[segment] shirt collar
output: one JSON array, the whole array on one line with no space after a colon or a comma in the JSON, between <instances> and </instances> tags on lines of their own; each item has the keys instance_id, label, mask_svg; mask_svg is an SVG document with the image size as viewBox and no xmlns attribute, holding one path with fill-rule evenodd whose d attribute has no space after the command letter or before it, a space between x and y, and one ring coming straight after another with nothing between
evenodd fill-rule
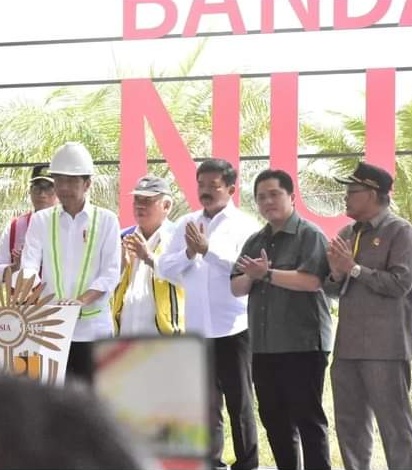
<instances>
[{"instance_id":1,"label":"shirt collar","mask_svg":"<svg viewBox=\"0 0 412 470\"><path fill-rule=\"evenodd\" d=\"M356 222L353 226L353 231L356 233L361 229L365 230L377 228L380 224L386 217L389 213L389 208L384 208L384 209L380 211L377 215L368 221L366 222Z\"/></svg>"},{"instance_id":2,"label":"shirt collar","mask_svg":"<svg viewBox=\"0 0 412 470\"><path fill-rule=\"evenodd\" d=\"M85 203L82 210L77 214L75 215L77 216L80 214L85 213L88 217L92 217L93 210L93 206L90 202L88 198L86 198ZM58 214L60 215L66 212L63 207L61 203L56 206Z\"/></svg>"},{"instance_id":3,"label":"shirt collar","mask_svg":"<svg viewBox=\"0 0 412 470\"><path fill-rule=\"evenodd\" d=\"M386 207L373 218L369 221L370 225L374 228L376 228L384 219L387 216L389 212L389 208Z\"/></svg>"}]
</instances>

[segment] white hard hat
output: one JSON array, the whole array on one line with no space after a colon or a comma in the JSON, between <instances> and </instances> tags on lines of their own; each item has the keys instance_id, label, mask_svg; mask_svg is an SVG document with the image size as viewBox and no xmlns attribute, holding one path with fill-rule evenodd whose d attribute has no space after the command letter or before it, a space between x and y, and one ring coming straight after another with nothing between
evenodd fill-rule
<instances>
[{"instance_id":1,"label":"white hard hat","mask_svg":"<svg viewBox=\"0 0 412 470\"><path fill-rule=\"evenodd\" d=\"M53 174L70 175L74 176L79 175L92 175L94 172L93 160L89 152L83 144L76 142L68 142L59 148L51 159L50 168L50 173Z\"/></svg>"}]
</instances>

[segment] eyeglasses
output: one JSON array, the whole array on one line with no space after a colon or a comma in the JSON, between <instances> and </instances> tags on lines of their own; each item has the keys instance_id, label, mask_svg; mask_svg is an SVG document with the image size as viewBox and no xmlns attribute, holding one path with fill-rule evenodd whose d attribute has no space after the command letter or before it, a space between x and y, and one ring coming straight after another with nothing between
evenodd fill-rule
<instances>
[{"instance_id":1,"label":"eyeglasses","mask_svg":"<svg viewBox=\"0 0 412 470\"><path fill-rule=\"evenodd\" d=\"M49 183L50 184L40 184L32 185L30 189L33 194L35 195L39 195L44 192L45 193L49 195L50 194L54 193L55 189L54 190L54 185Z\"/></svg>"},{"instance_id":2,"label":"eyeglasses","mask_svg":"<svg viewBox=\"0 0 412 470\"><path fill-rule=\"evenodd\" d=\"M140 196L134 196L134 198L133 202L134 206L150 206L161 200L163 197L163 195L159 195L157 196L148 197Z\"/></svg>"}]
</instances>

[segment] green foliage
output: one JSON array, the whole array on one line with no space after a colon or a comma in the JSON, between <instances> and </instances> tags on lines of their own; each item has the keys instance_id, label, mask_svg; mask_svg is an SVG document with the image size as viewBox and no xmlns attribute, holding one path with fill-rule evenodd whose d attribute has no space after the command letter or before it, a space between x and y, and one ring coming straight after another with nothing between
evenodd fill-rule
<instances>
[{"instance_id":1,"label":"green foliage","mask_svg":"<svg viewBox=\"0 0 412 470\"><path fill-rule=\"evenodd\" d=\"M68 141L81 141L89 148L95 161L100 162L91 192L92 200L115 211L118 211L119 179L119 166L108 161L118 161L120 145L120 115L121 99L119 86L113 85L104 87L69 87L56 89L40 102L15 100L0 107L0 164L17 166L4 166L0 180L3 197L0 201L0 229L14 215L24 212L30 205L27 188L31 170L26 165L48 161L58 146ZM333 215L343 211L343 189L333 180L333 175L350 173L359 159L344 155L362 152L365 147L365 123L363 117L330 112L331 118L339 124L328 126L314 122L302 115L299 122L300 147L311 151L317 156L299 163L299 185L303 198L310 209L322 215ZM268 80L244 78L241 89L240 154L247 157L240 165L241 206L256 215L256 209L253 197L253 181L257 173L268 166L268 160L255 157L268 154L270 121L270 93ZM208 80L188 81L157 81L156 88L192 157L202 159L212 156L212 83ZM164 158L148 125L147 140L148 171L167 178L171 184L175 201L171 217L176 218L188 210L187 200L178 187L166 163L159 163ZM404 156L397 159L394 204L395 211L412 221L412 202L408 192L412 182L412 157ZM412 149L412 103L407 103L397 113L399 150ZM195 74L195 68L204 46L204 41L183 63L177 65L176 75L188 76ZM163 72L150 72L161 78ZM326 155L336 155L336 158L325 158Z\"/></svg>"},{"instance_id":2,"label":"green foliage","mask_svg":"<svg viewBox=\"0 0 412 470\"><path fill-rule=\"evenodd\" d=\"M4 168L0 180L4 197L0 200L1 227L15 215L25 211L30 207L28 188L31 169L28 164L50 161L51 155L59 146L68 141L82 141L89 149L96 161L118 160L120 127L120 95L118 87L110 86L96 89L84 88L76 91L70 88L61 88L54 91L41 102L31 102L19 100L10 102L0 108L0 162L17 165ZM118 166L98 166L91 198L97 200L105 206L117 211L118 201Z\"/></svg>"},{"instance_id":3,"label":"green foliage","mask_svg":"<svg viewBox=\"0 0 412 470\"><path fill-rule=\"evenodd\" d=\"M398 125L397 140L398 149L412 149L412 102L409 102L400 109L397 114Z\"/></svg>"},{"instance_id":4,"label":"green foliage","mask_svg":"<svg viewBox=\"0 0 412 470\"><path fill-rule=\"evenodd\" d=\"M104 164L105 161L115 161L119 160L120 136L120 110L121 104L120 88L114 85L103 87L60 88L53 91L41 102L16 100L0 107L0 163L15 164L19 166L4 168L0 180L4 196L0 202L0 229L14 216L29 209L28 185L31 169L20 167L49 160L57 147L68 141L82 141L90 151L95 161L102 163L97 166L97 174L94 178L91 193L92 200L117 212L119 189L119 168L117 164ZM190 81L160 81L155 85L192 158L208 158L212 155L212 126L212 84L209 80ZM269 126L268 85L259 81L245 80L242 87L241 153L245 155L261 155ZM164 177L170 181L174 195L175 202L171 215L173 219L186 212L188 208L186 199L177 186L166 163L157 163L164 158L150 129L147 128L147 141L148 171ZM186 76L192 74L204 44L195 49L183 64L179 64L177 73ZM248 208L252 206L251 194L246 194L242 199L249 201ZM249 173L243 173L243 181L249 181Z\"/></svg>"},{"instance_id":5,"label":"green foliage","mask_svg":"<svg viewBox=\"0 0 412 470\"><path fill-rule=\"evenodd\" d=\"M342 189L333 181L333 176L338 175L350 174L357 165L359 158L349 157L344 155L365 152L365 119L361 116L350 116L339 113L330 112L331 117L338 118L339 124L327 127L318 123L302 122L300 126L300 144L304 147L314 149L317 155L337 155L337 157L328 159L324 164L323 171L325 176L324 181L318 180L316 185L316 178L309 182L310 174L310 168L319 164L319 158L311 158L305 171L306 182L309 183L310 191L317 187L318 191L326 195L330 208L342 208ZM396 160L396 174L392 205L395 212L412 222L412 203L409 193L412 183L412 156L398 156ZM412 102L404 105L397 113L397 150L411 151L412 147ZM315 171L315 175L319 172Z\"/></svg>"}]
</instances>

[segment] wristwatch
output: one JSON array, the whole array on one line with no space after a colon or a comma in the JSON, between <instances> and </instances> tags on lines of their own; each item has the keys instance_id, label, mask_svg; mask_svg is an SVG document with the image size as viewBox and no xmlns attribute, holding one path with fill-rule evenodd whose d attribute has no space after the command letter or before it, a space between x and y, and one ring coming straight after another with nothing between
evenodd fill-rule
<instances>
[{"instance_id":1,"label":"wristwatch","mask_svg":"<svg viewBox=\"0 0 412 470\"><path fill-rule=\"evenodd\" d=\"M262 278L263 283L264 282L271 283L272 275L272 271L269 269L268 269Z\"/></svg>"},{"instance_id":2,"label":"wristwatch","mask_svg":"<svg viewBox=\"0 0 412 470\"><path fill-rule=\"evenodd\" d=\"M350 272L350 276L356 279L361 273L361 266L357 264L356 264L351 268Z\"/></svg>"}]
</instances>

